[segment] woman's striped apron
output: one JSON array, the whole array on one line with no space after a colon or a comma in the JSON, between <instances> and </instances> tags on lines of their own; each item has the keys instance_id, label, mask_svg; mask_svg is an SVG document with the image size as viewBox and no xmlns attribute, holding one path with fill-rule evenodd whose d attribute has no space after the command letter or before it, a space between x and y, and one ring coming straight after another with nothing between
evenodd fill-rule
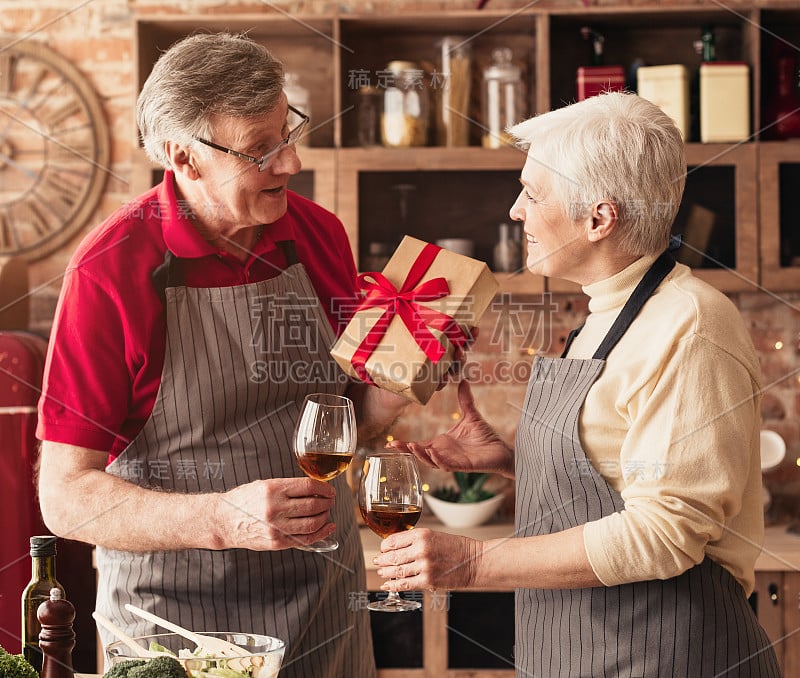
<instances>
[{"instance_id":1,"label":"woman's striped apron","mask_svg":"<svg viewBox=\"0 0 800 678\"><path fill-rule=\"evenodd\" d=\"M292 453L291 437L304 396L312 392L342 393L346 380L327 352L335 337L303 265L298 263L293 242L280 243L290 265L277 277L261 282L222 288L192 288L174 284L179 271L171 254L153 276L157 287L164 290L167 342L161 385L152 414L137 437L106 471L142 486L183 493L222 492L254 480L302 476ZM123 604L131 602L192 630L254 632L278 637L288 644L280 676L337 678L375 675L368 612L352 604L366 591L364 562L350 491L343 475L333 481L337 496L333 513L340 550L323 554L292 549L265 553L246 549L169 551L134 553L98 548L99 583L97 609L135 636L164 631L127 613Z\"/></svg>"},{"instance_id":2,"label":"woman's striped apron","mask_svg":"<svg viewBox=\"0 0 800 678\"><path fill-rule=\"evenodd\" d=\"M732 678L737 675L770 678L780 675L774 653L739 584L727 570L707 557L703 562L673 579L646 581L619 586L563 590L517 589L515 596L516 618L515 662L518 676L544 678L653 677ZM579 415L588 391L601 373L607 357L649 297L675 264L671 256L666 253L656 261L631 296L592 360L565 359L561 358L536 358L516 439L516 534L521 537L559 532L623 510L624 500L593 467L579 441Z\"/></svg>"}]
</instances>

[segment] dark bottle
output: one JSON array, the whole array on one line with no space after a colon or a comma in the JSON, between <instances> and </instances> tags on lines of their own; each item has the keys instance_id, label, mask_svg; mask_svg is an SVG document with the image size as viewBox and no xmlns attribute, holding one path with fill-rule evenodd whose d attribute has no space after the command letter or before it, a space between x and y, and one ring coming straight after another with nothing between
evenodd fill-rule
<instances>
[{"instance_id":1,"label":"dark bottle","mask_svg":"<svg viewBox=\"0 0 800 678\"><path fill-rule=\"evenodd\" d=\"M712 62L716 60L716 51L714 29L709 26L705 26L702 30L700 45L700 53L703 62Z\"/></svg>"},{"instance_id":2,"label":"dark bottle","mask_svg":"<svg viewBox=\"0 0 800 678\"><path fill-rule=\"evenodd\" d=\"M698 70L693 74L690 89L690 141L700 141L700 79ZM716 61L716 49L714 28L711 26L703 26L701 33L701 38L693 43L696 53L700 55L702 63L707 63Z\"/></svg>"},{"instance_id":3,"label":"dark bottle","mask_svg":"<svg viewBox=\"0 0 800 678\"><path fill-rule=\"evenodd\" d=\"M767 136L778 139L784 139L800 137L800 97L797 86L797 63L793 55L787 54L780 57L777 62L777 94L769 100L766 110L766 121L772 128Z\"/></svg>"},{"instance_id":4,"label":"dark bottle","mask_svg":"<svg viewBox=\"0 0 800 678\"><path fill-rule=\"evenodd\" d=\"M32 577L22 594L22 650L27 661L31 663L39 673L42 669L42 653L39 647L39 634L41 629L37 614L37 610L42 602L50 600L50 590L56 588L61 591L62 597L66 598L64 589L56 579L56 537L51 535L44 536L34 536L30 538L30 553L32 561Z\"/></svg>"},{"instance_id":5,"label":"dark bottle","mask_svg":"<svg viewBox=\"0 0 800 678\"><path fill-rule=\"evenodd\" d=\"M604 66L604 49L605 37L601 34L592 28L587 26L580 27L581 36L585 40L589 40L591 45L590 58L590 62L592 66Z\"/></svg>"},{"instance_id":6,"label":"dark bottle","mask_svg":"<svg viewBox=\"0 0 800 678\"><path fill-rule=\"evenodd\" d=\"M43 664L41 672L41 678L75 678L72 666L72 651L75 645L75 634L73 628L73 622L75 618L75 610L73 605L63 598L63 591L59 588L51 588L49 599L40 604L37 610L37 617L42 629L39 638L39 642L43 655Z\"/></svg>"}]
</instances>

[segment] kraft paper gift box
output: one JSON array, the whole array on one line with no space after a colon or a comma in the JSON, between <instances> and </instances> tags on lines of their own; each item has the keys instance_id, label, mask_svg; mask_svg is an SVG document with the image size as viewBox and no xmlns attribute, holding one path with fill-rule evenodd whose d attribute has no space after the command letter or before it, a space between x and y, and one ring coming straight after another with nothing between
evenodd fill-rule
<instances>
[{"instance_id":1,"label":"kraft paper gift box","mask_svg":"<svg viewBox=\"0 0 800 678\"><path fill-rule=\"evenodd\" d=\"M332 356L347 374L403 396L424 405L436 390L452 363L456 347L467 338L465 330L476 325L491 302L498 288L496 280L486 264L406 235L382 272L359 274L359 283L365 294L364 300L331 350Z\"/></svg>"}]
</instances>

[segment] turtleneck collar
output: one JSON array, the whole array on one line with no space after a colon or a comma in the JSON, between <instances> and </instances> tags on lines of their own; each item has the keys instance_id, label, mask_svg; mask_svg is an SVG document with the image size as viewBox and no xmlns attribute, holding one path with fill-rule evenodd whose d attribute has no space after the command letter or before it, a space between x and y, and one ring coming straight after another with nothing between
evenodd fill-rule
<instances>
[{"instance_id":1,"label":"turtleneck collar","mask_svg":"<svg viewBox=\"0 0 800 678\"><path fill-rule=\"evenodd\" d=\"M592 313L600 313L622 307L630 296L636 286L659 255L655 254L642 257L611 277L582 287L583 292L590 298L588 309Z\"/></svg>"}]
</instances>

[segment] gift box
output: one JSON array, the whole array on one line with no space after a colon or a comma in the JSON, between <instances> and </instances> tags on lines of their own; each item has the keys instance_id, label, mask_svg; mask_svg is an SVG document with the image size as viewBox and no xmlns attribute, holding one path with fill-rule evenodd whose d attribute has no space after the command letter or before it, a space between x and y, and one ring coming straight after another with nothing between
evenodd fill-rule
<instances>
[{"instance_id":1,"label":"gift box","mask_svg":"<svg viewBox=\"0 0 800 678\"><path fill-rule=\"evenodd\" d=\"M347 374L403 396L424 405L435 392L451 365L457 347L466 345L468 328L475 326L491 302L499 285L486 264L406 235L381 273L361 273L358 280L365 297L331 351L332 356Z\"/></svg>"}]
</instances>

